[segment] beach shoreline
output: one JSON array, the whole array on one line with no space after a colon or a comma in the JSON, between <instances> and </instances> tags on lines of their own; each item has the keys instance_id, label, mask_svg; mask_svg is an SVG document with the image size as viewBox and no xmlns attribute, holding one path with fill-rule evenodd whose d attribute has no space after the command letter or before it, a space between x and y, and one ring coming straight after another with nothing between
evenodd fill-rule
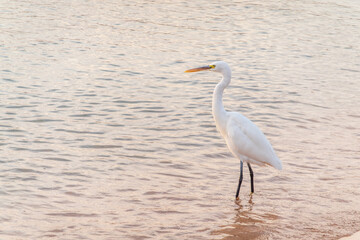
<instances>
[{"instance_id":1,"label":"beach shoreline","mask_svg":"<svg viewBox=\"0 0 360 240\"><path fill-rule=\"evenodd\" d=\"M349 236L338 239L340 240L356 240L360 239L360 231L358 232L357 232Z\"/></svg>"}]
</instances>

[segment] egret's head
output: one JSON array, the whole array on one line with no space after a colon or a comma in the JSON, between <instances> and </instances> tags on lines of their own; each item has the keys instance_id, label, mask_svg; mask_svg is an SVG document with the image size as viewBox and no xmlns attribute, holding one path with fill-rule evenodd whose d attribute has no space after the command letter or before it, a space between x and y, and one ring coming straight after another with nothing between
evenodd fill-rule
<instances>
[{"instance_id":1,"label":"egret's head","mask_svg":"<svg viewBox=\"0 0 360 240\"><path fill-rule=\"evenodd\" d=\"M215 71L216 72L220 72L222 73L226 71L230 71L230 67L229 66L226 62L222 61L219 61L215 62L208 66L212 66L211 70Z\"/></svg>"},{"instance_id":2,"label":"egret's head","mask_svg":"<svg viewBox=\"0 0 360 240\"><path fill-rule=\"evenodd\" d=\"M223 72L230 71L230 69L229 65L225 62L221 61L217 61L209 65L201 67L191 69L184 71L187 72L195 72L207 70L218 72L225 73Z\"/></svg>"}]
</instances>

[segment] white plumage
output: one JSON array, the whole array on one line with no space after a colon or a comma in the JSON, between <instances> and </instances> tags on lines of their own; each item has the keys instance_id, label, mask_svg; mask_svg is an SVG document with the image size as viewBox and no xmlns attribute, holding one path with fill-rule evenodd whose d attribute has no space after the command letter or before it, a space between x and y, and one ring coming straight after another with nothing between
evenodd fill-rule
<instances>
[{"instance_id":1,"label":"white plumage","mask_svg":"<svg viewBox=\"0 0 360 240\"><path fill-rule=\"evenodd\" d=\"M222 73L223 78L216 86L213 94L212 111L216 126L219 131L224 138L229 149L235 157L241 160L240 171L240 176L239 183L236 195L236 198L238 198L240 188L242 180L242 174L243 162L246 162L249 168L251 179L251 191L254 192L253 179L253 172L250 164L265 165L270 165L277 169L282 170L282 164L280 160L276 155L271 145L265 136L257 126L250 120L241 114L236 112L229 112L225 111L222 101L223 90L230 84L231 78L231 70L227 63L221 61L202 67L188 70L185 72L194 72L206 70L209 70Z\"/></svg>"},{"instance_id":2,"label":"white plumage","mask_svg":"<svg viewBox=\"0 0 360 240\"><path fill-rule=\"evenodd\" d=\"M240 113L233 112L229 112L227 115L227 126L225 134L223 136L231 152L237 157L241 159L246 162L253 163L258 165L262 165L267 164L272 166L277 169L282 170L282 165L280 159L276 155L271 145L259 128L251 121Z\"/></svg>"}]
</instances>

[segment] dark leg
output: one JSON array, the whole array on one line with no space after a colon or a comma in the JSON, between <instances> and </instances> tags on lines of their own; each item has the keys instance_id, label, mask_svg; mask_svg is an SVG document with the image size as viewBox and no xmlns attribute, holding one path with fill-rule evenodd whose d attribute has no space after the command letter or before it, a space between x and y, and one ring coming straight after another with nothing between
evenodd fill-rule
<instances>
[{"instance_id":1,"label":"dark leg","mask_svg":"<svg viewBox=\"0 0 360 240\"><path fill-rule=\"evenodd\" d=\"M251 192L254 193L254 187L253 178L254 176L253 171L251 167L250 163L247 163L250 173L251 181Z\"/></svg>"},{"instance_id":2,"label":"dark leg","mask_svg":"<svg viewBox=\"0 0 360 240\"><path fill-rule=\"evenodd\" d=\"M239 181L236 194L236 199L240 199L238 198L241 185L243 177L243 163L244 162L240 161L240 174Z\"/></svg>"}]
</instances>

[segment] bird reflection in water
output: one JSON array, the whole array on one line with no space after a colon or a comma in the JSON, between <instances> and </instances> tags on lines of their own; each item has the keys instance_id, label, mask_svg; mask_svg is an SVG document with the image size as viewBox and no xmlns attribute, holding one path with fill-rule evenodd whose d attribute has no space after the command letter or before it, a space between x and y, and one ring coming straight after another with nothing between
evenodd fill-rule
<instances>
[{"instance_id":1,"label":"bird reflection in water","mask_svg":"<svg viewBox=\"0 0 360 240\"><path fill-rule=\"evenodd\" d=\"M255 204L253 200L253 194L250 194L247 200L243 199L235 200L236 207L234 209L234 223L222 226L221 229L217 230L212 233L215 235L227 235L222 239L227 240L248 240L255 239L259 240L272 238L270 235L271 231L270 227L267 223L272 221L278 219L279 217L273 213L267 213L257 214L254 209Z\"/></svg>"}]
</instances>

